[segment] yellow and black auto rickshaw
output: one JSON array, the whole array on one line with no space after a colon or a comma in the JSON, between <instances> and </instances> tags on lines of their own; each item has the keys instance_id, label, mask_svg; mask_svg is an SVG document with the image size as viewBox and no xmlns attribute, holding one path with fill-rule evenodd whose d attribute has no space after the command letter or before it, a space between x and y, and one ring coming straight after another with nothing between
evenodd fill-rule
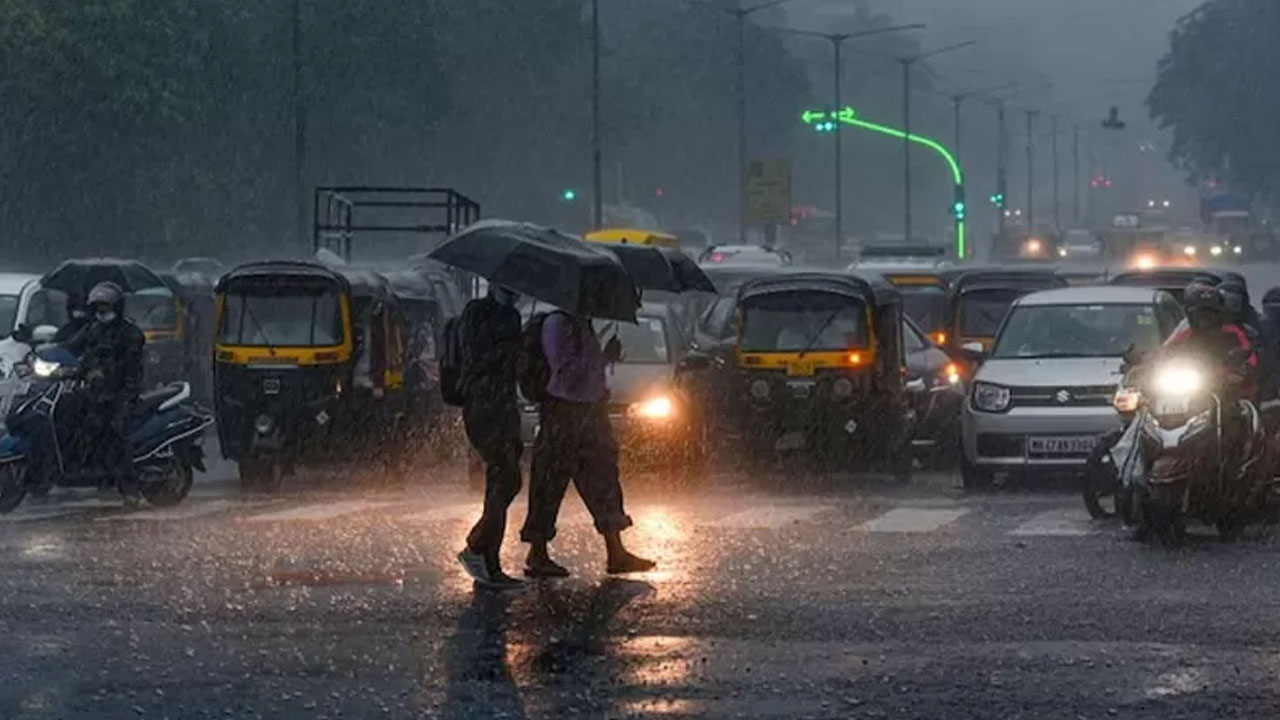
<instances>
[{"instance_id":1,"label":"yellow and black auto rickshaw","mask_svg":"<svg viewBox=\"0 0 1280 720\"><path fill-rule=\"evenodd\" d=\"M842 274L805 272L761 278L747 282L738 290L738 340L736 350L737 397L741 398L740 429L748 451L761 460L774 457L777 452L804 448L806 456L843 463L865 460L889 461L889 469L902 478L910 478L910 457L905 450L912 432L912 420L905 388L905 360L902 339L901 301L897 291L881 278Z\"/></svg>"},{"instance_id":2,"label":"yellow and black auto rickshaw","mask_svg":"<svg viewBox=\"0 0 1280 720\"><path fill-rule=\"evenodd\" d=\"M674 235L657 231L628 228L607 228L587 233L583 238L590 242L648 245L659 247L675 248L679 247L679 238Z\"/></svg>"},{"instance_id":3,"label":"yellow and black auto rickshaw","mask_svg":"<svg viewBox=\"0 0 1280 720\"><path fill-rule=\"evenodd\" d=\"M948 300L951 281L960 273L955 268L890 268L875 270L899 291L904 312L938 346L946 346L949 338L947 321L948 315Z\"/></svg>"},{"instance_id":4,"label":"yellow and black auto rickshaw","mask_svg":"<svg viewBox=\"0 0 1280 720\"><path fill-rule=\"evenodd\" d=\"M989 351L996 335L1012 304L1017 298L1035 291L1067 287L1068 280L1051 269L980 269L962 272L952 279L949 296L947 327L948 342L943 347L954 359L980 355L965 348L981 347L982 352Z\"/></svg>"},{"instance_id":5,"label":"yellow and black auto rickshaw","mask_svg":"<svg viewBox=\"0 0 1280 720\"><path fill-rule=\"evenodd\" d=\"M317 264L294 262L261 262L239 266L222 277L216 286L217 318L214 353L215 400L219 437L224 457L238 461L243 486L271 490L298 464L315 461L379 460L383 470L401 456L399 444L408 435L405 423L403 320L386 278L368 271L337 271Z\"/></svg>"}]
</instances>

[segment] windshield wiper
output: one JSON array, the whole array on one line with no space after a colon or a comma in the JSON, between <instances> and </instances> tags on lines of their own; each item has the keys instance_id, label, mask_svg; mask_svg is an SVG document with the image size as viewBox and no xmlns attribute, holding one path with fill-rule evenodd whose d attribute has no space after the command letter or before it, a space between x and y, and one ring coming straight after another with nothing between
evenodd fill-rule
<instances>
[{"instance_id":1,"label":"windshield wiper","mask_svg":"<svg viewBox=\"0 0 1280 720\"><path fill-rule=\"evenodd\" d=\"M807 342L803 349L799 353L798 357L802 358L811 350L818 341L822 334L844 308L838 307L832 311L824 321L817 329Z\"/></svg>"},{"instance_id":2,"label":"windshield wiper","mask_svg":"<svg viewBox=\"0 0 1280 720\"><path fill-rule=\"evenodd\" d=\"M249 301L249 296L245 296L243 303L244 313L248 316L253 323L255 328L268 350L270 356L274 357L277 355L275 347L269 339L262 325L252 310Z\"/></svg>"}]
</instances>

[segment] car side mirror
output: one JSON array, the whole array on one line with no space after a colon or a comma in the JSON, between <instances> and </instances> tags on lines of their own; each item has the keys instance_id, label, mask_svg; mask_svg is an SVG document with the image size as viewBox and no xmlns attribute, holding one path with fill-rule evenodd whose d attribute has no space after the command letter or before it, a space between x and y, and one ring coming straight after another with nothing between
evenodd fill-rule
<instances>
[{"instance_id":1,"label":"car side mirror","mask_svg":"<svg viewBox=\"0 0 1280 720\"><path fill-rule=\"evenodd\" d=\"M32 344L47 344L53 342L59 329L51 325L40 325L31 330L30 337Z\"/></svg>"},{"instance_id":2,"label":"car side mirror","mask_svg":"<svg viewBox=\"0 0 1280 720\"><path fill-rule=\"evenodd\" d=\"M987 352L981 343L977 342L968 342L961 345L960 349L960 353L972 362L980 362L985 359Z\"/></svg>"}]
</instances>

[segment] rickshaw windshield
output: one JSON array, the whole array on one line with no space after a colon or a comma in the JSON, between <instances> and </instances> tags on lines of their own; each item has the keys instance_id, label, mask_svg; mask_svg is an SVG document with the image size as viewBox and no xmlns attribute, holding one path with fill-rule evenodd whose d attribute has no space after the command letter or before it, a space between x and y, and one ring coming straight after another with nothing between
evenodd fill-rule
<instances>
[{"instance_id":1,"label":"rickshaw windshield","mask_svg":"<svg viewBox=\"0 0 1280 720\"><path fill-rule=\"evenodd\" d=\"M247 285L227 290L218 333L218 343L227 345L254 346L321 347L340 345L344 339L338 291L329 287L308 287L296 285Z\"/></svg>"},{"instance_id":2,"label":"rickshaw windshield","mask_svg":"<svg viewBox=\"0 0 1280 720\"><path fill-rule=\"evenodd\" d=\"M926 332L934 332L944 328L947 305L947 293L940 285L910 285L897 287L902 300L904 313Z\"/></svg>"},{"instance_id":3,"label":"rickshaw windshield","mask_svg":"<svg viewBox=\"0 0 1280 720\"><path fill-rule=\"evenodd\" d=\"M1019 296L1018 291L1006 289L987 289L965 293L959 300L960 335L967 337L994 337L1011 305Z\"/></svg>"},{"instance_id":4,"label":"rickshaw windshield","mask_svg":"<svg viewBox=\"0 0 1280 720\"><path fill-rule=\"evenodd\" d=\"M865 306L863 300L836 293L809 291L794 291L769 294L746 300L743 305L743 325L740 349L745 352L779 352L830 351L866 347L868 340Z\"/></svg>"},{"instance_id":5,"label":"rickshaw windshield","mask_svg":"<svg viewBox=\"0 0 1280 720\"><path fill-rule=\"evenodd\" d=\"M177 322L176 302L173 293L167 288L150 288L125 295L125 312L137 325L142 331L163 330L171 330L176 328Z\"/></svg>"}]
</instances>

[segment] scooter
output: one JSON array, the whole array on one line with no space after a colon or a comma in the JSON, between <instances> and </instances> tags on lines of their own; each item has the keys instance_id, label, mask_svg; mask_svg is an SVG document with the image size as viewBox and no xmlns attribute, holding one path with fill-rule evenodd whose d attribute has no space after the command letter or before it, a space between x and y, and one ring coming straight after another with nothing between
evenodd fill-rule
<instances>
[{"instance_id":1,"label":"scooter","mask_svg":"<svg viewBox=\"0 0 1280 720\"><path fill-rule=\"evenodd\" d=\"M1171 358L1154 365L1143 393L1143 404L1134 420L1142 467L1121 491L1121 512L1134 539L1155 539L1172 546L1182 543L1186 518L1195 517L1215 526L1223 539L1235 538L1246 525L1266 519L1272 502L1273 452L1258 409L1250 401L1225 402L1210 373L1185 359ZM1223 418L1232 413L1230 437Z\"/></svg>"},{"instance_id":2,"label":"scooter","mask_svg":"<svg viewBox=\"0 0 1280 720\"><path fill-rule=\"evenodd\" d=\"M6 419L7 432L0 439L0 513L12 512L30 491L51 486L70 487L115 487L117 478L95 461L95 449L75 422L86 386L74 355L59 345L45 345L32 352L30 387L15 400ZM131 407L125 431L131 446L141 494L152 505L160 507L176 505L188 495L193 483L193 469L204 471L202 441L204 430L214 423L212 414L191 403L191 388L187 382L178 382L140 396Z\"/></svg>"}]
</instances>

